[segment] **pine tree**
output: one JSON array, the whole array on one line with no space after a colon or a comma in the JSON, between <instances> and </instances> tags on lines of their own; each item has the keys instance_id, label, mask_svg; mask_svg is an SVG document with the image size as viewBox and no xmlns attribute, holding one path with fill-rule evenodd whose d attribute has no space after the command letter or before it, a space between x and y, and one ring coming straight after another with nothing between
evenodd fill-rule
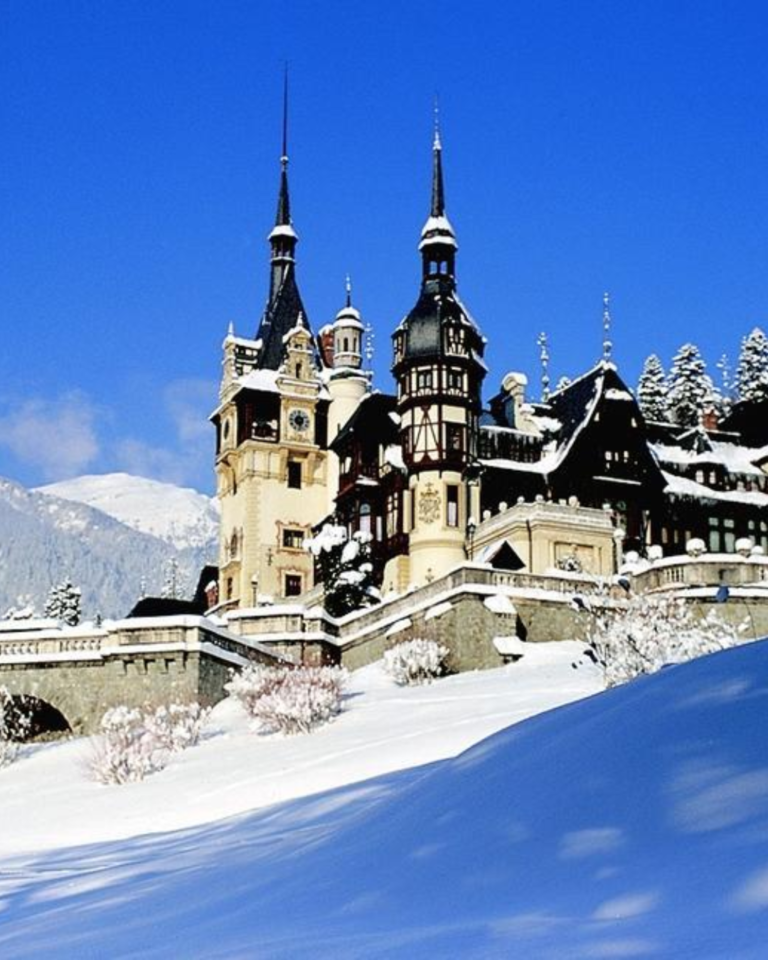
<instances>
[{"instance_id":1,"label":"pine tree","mask_svg":"<svg viewBox=\"0 0 768 960\"><path fill-rule=\"evenodd\" d=\"M667 389L666 376L661 361L657 355L653 354L646 358L638 383L637 397L640 408L645 418L650 421L663 422L667 420Z\"/></svg>"},{"instance_id":2,"label":"pine tree","mask_svg":"<svg viewBox=\"0 0 768 960\"><path fill-rule=\"evenodd\" d=\"M306 546L317 559L324 587L324 605L329 614L338 617L370 605L380 599L373 582L373 565L371 561L371 534L358 532L348 539L346 529L337 524L325 524L318 535L306 542Z\"/></svg>"},{"instance_id":3,"label":"pine tree","mask_svg":"<svg viewBox=\"0 0 768 960\"><path fill-rule=\"evenodd\" d=\"M168 599L175 599L179 598L179 585L178 581L179 577L178 562L175 558L170 558L167 562L166 567L165 580L161 592L161 597Z\"/></svg>"},{"instance_id":4,"label":"pine tree","mask_svg":"<svg viewBox=\"0 0 768 960\"><path fill-rule=\"evenodd\" d=\"M66 579L61 583L51 588L45 606L45 616L59 621L69 626L75 626L79 623L81 614L81 590L73 585L70 579Z\"/></svg>"},{"instance_id":5,"label":"pine tree","mask_svg":"<svg viewBox=\"0 0 768 960\"><path fill-rule=\"evenodd\" d=\"M736 374L736 387L739 400L746 401L762 400L768 398L768 338L759 327L755 327L750 334L742 339L741 347Z\"/></svg>"},{"instance_id":6,"label":"pine tree","mask_svg":"<svg viewBox=\"0 0 768 960\"><path fill-rule=\"evenodd\" d=\"M707 401L714 394L714 385L706 373L706 366L697 346L689 343L683 345L673 359L668 380L668 390L667 394L669 417L673 422L681 426L694 426L698 424Z\"/></svg>"}]
</instances>

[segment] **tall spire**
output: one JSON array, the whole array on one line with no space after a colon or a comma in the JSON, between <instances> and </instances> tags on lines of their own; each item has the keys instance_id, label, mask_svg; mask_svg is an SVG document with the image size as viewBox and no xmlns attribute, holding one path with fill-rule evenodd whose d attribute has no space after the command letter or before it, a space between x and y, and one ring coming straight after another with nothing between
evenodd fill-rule
<instances>
[{"instance_id":1,"label":"tall spire","mask_svg":"<svg viewBox=\"0 0 768 960\"><path fill-rule=\"evenodd\" d=\"M282 150L280 159L281 171L279 194L275 226L290 226L290 207L287 172L288 162L287 144L288 126L288 71L286 63L284 75L283 98Z\"/></svg>"},{"instance_id":2,"label":"tall spire","mask_svg":"<svg viewBox=\"0 0 768 960\"><path fill-rule=\"evenodd\" d=\"M295 261L295 248L298 238L291 221L287 170L288 164L287 144L288 130L288 70L286 65L284 76L283 93L282 146L280 159L281 173L275 224L269 235L272 263L269 301L272 302L284 280L289 267Z\"/></svg>"},{"instance_id":3,"label":"tall spire","mask_svg":"<svg viewBox=\"0 0 768 960\"><path fill-rule=\"evenodd\" d=\"M437 275L452 279L454 275L455 261L455 252L458 246L452 226L445 213L445 195L442 165L442 146L440 133L438 104L435 98L434 115L434 129L432 149L433 158L430 214L422 230L419 248L422 254L424 280Z\"/></svg>"},{"instance_id":4,"label":"tall spire","mask_svg":"<svg viewBox=\"0 0 768 960\"><path fill-rule=\"evenodd\" d=\"M444 217L445 207L444 188L441 157L442 149L439 125L439 105L435 96L434 113L433 162L431 217Z\"/></svg>"}]
</instances>

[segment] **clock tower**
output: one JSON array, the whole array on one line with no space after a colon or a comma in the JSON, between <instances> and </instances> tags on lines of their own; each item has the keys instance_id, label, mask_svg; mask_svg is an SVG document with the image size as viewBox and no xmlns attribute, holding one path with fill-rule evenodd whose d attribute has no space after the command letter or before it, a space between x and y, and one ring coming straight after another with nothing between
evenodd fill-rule
<instances>
[{"instance_id":1,"label":"clock tower","mask_svg":"<svg viewBox=\"0 0 768 960\"><path fill-rule=\"evenodd\" d=\"M217 430L216 474L221 513L219 600L227 606L251 607L266 595L280 601L298 596L313 586L313 560L303 544L313 525L328 512L328 416L330 396L324 384L323 361L308 322L296 281L295 250L298 239L291 220L287 173L288 161L284 126L277 218L269 237L271 252L268 300L254 339L235 336L231 326L223 345L224 356L219 405L212 418Z\"/></svg>"}]
</instances>

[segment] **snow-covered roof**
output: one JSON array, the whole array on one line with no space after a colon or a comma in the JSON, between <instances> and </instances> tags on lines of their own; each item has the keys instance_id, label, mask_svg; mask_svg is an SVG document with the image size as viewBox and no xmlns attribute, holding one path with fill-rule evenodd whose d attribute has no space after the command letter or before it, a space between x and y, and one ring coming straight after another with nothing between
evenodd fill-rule
<instances>
[{"instance_id":1,"label":"snow-covered roof","mask_svg":"<svg viewBox=\"0 0 768 960\"><path fill-rule=\"evenodd\" d=\"M268 236L269 240L279 237L287 237L295 239L298 239L298 236L292 225L288 224L279 224L272 228Z\"/></svg>"},{"instance_id":2,"label":"snow-covered roof","mask_svg":"<svg viewBox=\"0 0 768 960\"><path fill-rule=\"evenodd\" d=\"M662 473L667 483L665 492L672 495L694 497L698 499L706 499L768 507L768 494L757 491L717 490L709 487L690 479L665 472Z\"/></svg>"},{"instance_id":3,"label":"snow-covered roof","mask_svg":"<svg viewBox=\"0 0 768 960\"><path fill-rule=\"evenodd\" d=\"M364 330L364 326L361 321L361 316L358 310L351 306L344 306L337 314L334 322L334 326L341 326Z\"/></svg>"},{"instance_id":4,"label":"snow-covered roof","mask_svg":"<svg viewBox=\"0 0 768 960\"><path fill-rule=\"evenodd\" d=\"M421 235L421 241L419 245L420 250L430 244L439 243L456 248L458 247L452 225L445 215L438 216L430 216L425 223Z\"/></svg>"},{"instance_id":5,"label":"snow-covered roof","mask_svg":"<svg viewBox=\"0 0 768 960\"><path fill-rule=\"evenodd\" d=\"M239 378L239 384L244 388L266 392L280 392L277 383L279 371L268 369L251 370Z\"/></svg>"},{"instance_id":6,"label":"snow-covered roof","mask_svg":"<svg viewBox=\"0 0 768 960\"><path fill-rule=\"evenodd\" d=\"M652 444L651 448L661 463L676 464L688 466L717 464L723 466L731 473L746 474L763 476L763 471L754 464L766 453L764 448L757 449L735 444L711 441L711 449L698 454L677 445L661 444Z\"/></svg>"}]
</instances>

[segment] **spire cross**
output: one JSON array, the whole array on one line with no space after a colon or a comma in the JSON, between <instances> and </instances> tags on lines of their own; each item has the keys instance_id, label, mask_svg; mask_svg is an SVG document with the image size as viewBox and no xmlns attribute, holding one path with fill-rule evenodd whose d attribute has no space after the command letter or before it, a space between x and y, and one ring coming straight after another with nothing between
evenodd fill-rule
<instances>
[{"instance_id":1,"label":"spire cross","mask_svg":"<svg viewBox=\"0 0 768 960\"><path fill-rule=\"evenodd\" d=\"M437 94L435 94L434 101L434 127L433 150L441 150L440 130L439 119L439 98Z\"/></svg>"},{"instance_id":2,"label":"spire cross","mask_svg":"<svg viewBox=\"0 0 768 960\"><path fill-rule=\"evenodd\" d=\"M611 317L610 310L610 295L606 291L603 295L603 361L610 361L612 346L612 342L610 339Z\"/></svg>"},{"instance_id":3,"label":"spire cross","mask_svg":"<svg viewBox=\"0 0 768 960\"><path fill-rule=\"evenodd\" d=\"M346 306L351 308L352 300L352 286L351 279L349 274L347 274L345 283L346 297Z\"/></svg>"}]
</instances>

